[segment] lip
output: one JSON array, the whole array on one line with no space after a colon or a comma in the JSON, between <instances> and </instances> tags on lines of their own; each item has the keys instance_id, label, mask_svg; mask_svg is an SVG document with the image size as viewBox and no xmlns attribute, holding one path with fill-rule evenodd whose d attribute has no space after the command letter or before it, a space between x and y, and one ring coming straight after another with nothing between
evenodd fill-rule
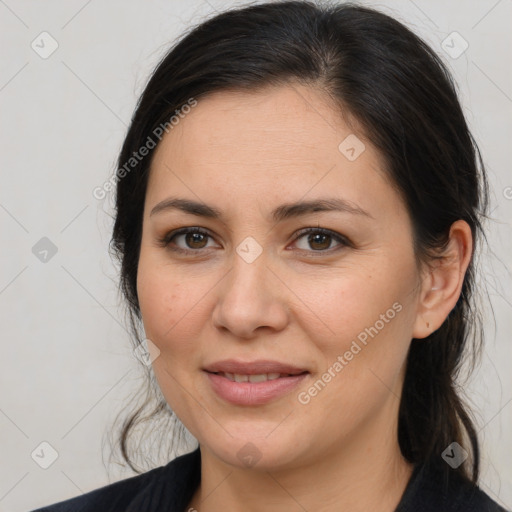
<instances>
[{"instance_id":1,"label":"lip","mask_svg":"<svg viewBox=\"0 0 512 512\"><path fill-rule=\"evenodd\" d=\"M249 362L245 362L232 359L220 361L211 364L203 368L206 371L212 373L217 373L221 372L251 375L259 374L274 373L290 374L295 375L307 372L307 369L298 367L285 363L269 360L257 360Z\"/></svg>"},{"instance_id":2,"label":"lip","mask_svg":"<svg viewBox=\"0 0 512 512\"><path fill-rule=\"evenodd\" d=\"M232 404L248 406L253 405L262 405L290 393L301 381L309 375L308 371L292 365L275 361L263 360L244 362L233 360L225 360L209 365L203 369L213 390L219 397ZM273 373L291 374L287 376L261 382L235 382L222 375L217 375L217 372L233 373L237 374L250 375Z\"/></svg>"}]
</instances>

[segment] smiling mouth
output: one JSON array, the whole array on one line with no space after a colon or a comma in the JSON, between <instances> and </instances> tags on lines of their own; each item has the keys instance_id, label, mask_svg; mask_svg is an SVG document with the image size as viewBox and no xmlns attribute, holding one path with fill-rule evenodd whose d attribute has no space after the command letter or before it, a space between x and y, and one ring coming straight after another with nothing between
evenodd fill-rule
<instances>
[{"instance_id":1,"label":"smiling mouth","mask_svg":"<svg viewBox=\"0 0 512 512\"><path fill-rule=\"evenodd\" d=\"M244 382L255 383L270 381L279 379L280 378L293 377L298 375L302 375L309 372L303 372L294 374L284 373L274 373L252 374L240 374L224 372L208 372L218 375L227 379L233 382L244 383Z\"/></svg>"},{"instance_id":2,"label":"smiling mouth","mask_svg":"<svg viewBox=\"0 0 512 512\"><path fill-rule=\"evenodd\" d=\"M262 373L248 373L242 374L222 371L216 372L205 370L205 374L212 389L217 395L217 396L225 401L238 406L255 406L262 405L277 399L286 395L293 391L310 373L306 371L297 370L296 373L280 373L276 372Z\"/></svg>"}]
</instances>

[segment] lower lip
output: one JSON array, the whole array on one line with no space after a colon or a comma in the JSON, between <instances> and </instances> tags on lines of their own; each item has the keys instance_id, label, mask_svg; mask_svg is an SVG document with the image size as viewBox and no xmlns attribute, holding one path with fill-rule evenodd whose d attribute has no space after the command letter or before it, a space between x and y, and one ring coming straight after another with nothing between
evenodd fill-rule
<instances>
[{"instance_id":1,"label":"lower lip","mask_svg":"<svg viewBox=\"0 0 512 512\"><path fill-rule=\"evenodd\" d=\"M307 373L254 383L246 382L241 383L232 381L225 377L213 373L205 372L208 377L213 389L220 397L229 402L236 405L260 405L282 396L288 393L296 387L308 375Z\"/></svg>"}]
</instances>

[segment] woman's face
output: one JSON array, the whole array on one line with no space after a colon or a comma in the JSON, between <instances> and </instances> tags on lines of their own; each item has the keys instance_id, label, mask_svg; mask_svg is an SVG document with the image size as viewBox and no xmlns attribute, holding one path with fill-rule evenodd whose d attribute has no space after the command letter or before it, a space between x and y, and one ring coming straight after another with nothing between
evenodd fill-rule
<instances>
[{"instance_id":1,"label":"woman's face","mask_svg":"<svg viewBox=\"0 0 512 512\"><path fill-rule=\"evenodd\" d=\"M413 252L411 222L401 198L385 178L381 156L360 133L355 135L321 93L303 86L293 85L252 93L220 92L199 101L162 140L154 156L146 195L138 276L138 293L146 336L160 351L152 366L167 402L205 450L227 463L241 467L284 468L344 454L369 454L381 448L384 439L396 443L396 426L405 357L417 322L419 276ZM179 208L188 203L170 203L170 199L198 203L196 208ZM297 206L320 201L319 207ZM175 234L186 227L193 232Z\"/></svg>"}]
</instances>

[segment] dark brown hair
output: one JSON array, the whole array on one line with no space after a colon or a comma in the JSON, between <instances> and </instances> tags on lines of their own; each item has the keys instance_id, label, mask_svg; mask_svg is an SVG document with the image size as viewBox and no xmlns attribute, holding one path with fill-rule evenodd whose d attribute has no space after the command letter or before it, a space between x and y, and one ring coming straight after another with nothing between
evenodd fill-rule
<instances>
[{"instance_id":1,"label":"dark brown hair","mask_svg":"<svg viewBox=\"0 0 512 512\"><path fill-rule=\"evenodd\" d=\"M316 4L305 1L276 1L229 10L219 14L190 30L169 52L154 71L137 105L118 160L118 169L122 169L159 126L166 123L176 110L193 98L200 102L205 95L224 90L249 90L298 82L326 92L361 125L366 136L385 159L390 180L402 195L413 222L415 250L418 260L427 262L445 246L452 223L461 218L470 225L475 242L479 242L487 206L487 183L480 153L466 123L450 73L434 51L399 21L378 11L351 4ZM482 343L482 326L474 300L474 260L472 256L458 301L441 327L424 340L411 340L399 413L398 439L403 456L412 463L423 463L439 458L449 444L456 441L471 453L470 464L461 465L456 471L476 481L479 468L479 452L476 431L459 391L457 382L465 354L474 356ZM135 342L139 344L141 320L136 287L144 202L153 149L129 171L118 175L114 229L111 246L120 263L120 288L127 302ZM129 441L135 427L148 422L154 426L159 418L171 429L172 414L148 369L149 386L142 404L123 424L119 441L123 456L133 469Z\"/></svg>"}]
</instances>

